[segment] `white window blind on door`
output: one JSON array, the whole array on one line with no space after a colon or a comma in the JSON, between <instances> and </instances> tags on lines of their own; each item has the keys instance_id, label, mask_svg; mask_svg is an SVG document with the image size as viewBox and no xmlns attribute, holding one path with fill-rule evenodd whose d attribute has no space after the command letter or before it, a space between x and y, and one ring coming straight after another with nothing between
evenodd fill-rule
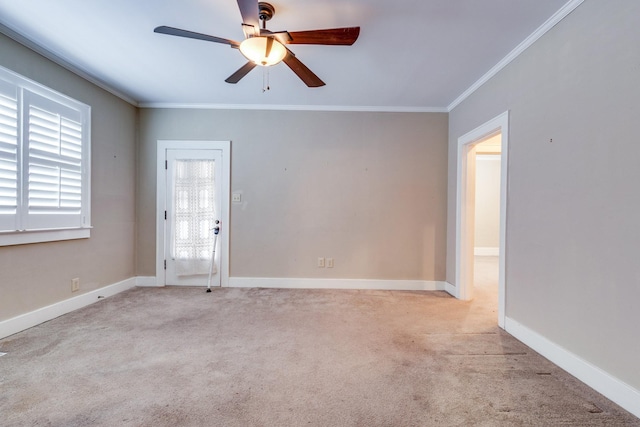
<instances>
[{"instance_id":1,"label":"white window blind on door","mask_svg":"<svg viewBox=\"0 0 640 427\"><path fill-rule=\"evenodd\" d=\"M18 112L17 89L12 85L0 81L0 230L13 230L17 229L18 187Z\"/></svg>"},{"instance_id":2,"label":"white window blind on door","mask_svg":"<svg viewBox=\"0 0 640 427\"><path fill-rule=\"evenodd\" d=\"M176 275L180 276L208 274L211 267L213 273L217 272L216 265L211 265L213 256L213 248L215 236L214 231L216 214L215 209L215 160L194 160L176 160L173 179L174 191L174 211L175 221L172 239L173 257L175 261Z\"/></svg>"},{"instance_id":3,"label":"white window blind on door","mask_svg":"<svg viewBox=\"0 0 640 427\"><path fill-rule=\"evenodd\" d=\"M27 214L25 227L29 229L75 227L82 227L83 158L82 139L83 126L80 112L31 93L25 93L24 114L26 121L24 128L28 138L28 160L26 164L26 186L23 195L26 201Z\"/></svg>"}]
</instances>

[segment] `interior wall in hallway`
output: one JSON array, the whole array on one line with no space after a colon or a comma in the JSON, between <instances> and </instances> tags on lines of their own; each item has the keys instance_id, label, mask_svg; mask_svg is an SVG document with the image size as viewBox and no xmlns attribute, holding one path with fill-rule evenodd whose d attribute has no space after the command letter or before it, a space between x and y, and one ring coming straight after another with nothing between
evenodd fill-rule
<instances>
[{"instance_id":1,"label":"interior wall in hallway","mask_svg":"<svg viewBox=\"0 0 640 427\"><path fill-rule=\"evenodd\" d=\"M500 245L500 194L501 164L499 154L477 154L476 161L475 228L475 239L474 243L476 248L489 248L498 250Z\"/></svg>"}]
</instances>

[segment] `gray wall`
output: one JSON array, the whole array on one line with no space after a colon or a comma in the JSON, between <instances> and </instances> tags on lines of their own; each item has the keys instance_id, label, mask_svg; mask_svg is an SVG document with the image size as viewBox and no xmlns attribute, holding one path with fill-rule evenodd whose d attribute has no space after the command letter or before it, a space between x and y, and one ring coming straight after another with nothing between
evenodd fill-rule
<instances>
[{"instance_id":1,"label":"gray wall","mask_svg":"<svg viewBox=\"0 0 640 427\"><path fill-rule=\"evenodd\" d=\"M637 256L640 239L640 215L638 119L640 115L640 27L637 22L640 15L640 2L633 0L604 1L587 0L517 59L451 112L449 142L448 281L455 284L454 269L456 144L459 137L506 110L510 110L509 164L506 251L506 315L635 388L640 389L638 326L640 322L640 263Z\"/></svg>"},{"instance_id":2,"label":"gray wall","mask_svg":"<svg viewBox=\"0 0 640 427\"><path fill-rule=\"evenodd\" d=\"M155 276L155 242L156 142L163 139L232 140L232 191L242 192L243 204L231 204L231 277L400 279L445 280L447 147L448 117L442 113L386 113L275 111L244 111L143 109L140 113L140 138L138 180L138 275ZM316 268L316 258L334 257L335 268Z\"/></svg>"},{"instance_id":3,"label":"gray wall","mask_svg":"<svg viewBox=\"0 0 640 427\"><path fill-rule=\"evenodd\" d=\"M137 112L135 108L92 84L6 37L0 34L0 65L91 106L92 113L92 222L94 227L90 239L4 247L0 247L0 320L4 320L131 277L135 275L135 145ZM71 281L75 276L81 279L81 291L71 294Z\"/></svg>"},{"instance_id":4,"label":"gray wall","mask_svg":"<svg viewBox=\"0 0 640 427\"><path fill-rule=\"evenodd\" d=\"M476 156L475 195L475 233L474 246L486 248L499 248L500 244L500 186L501 172L499 155L494 155L479 154Z\"/></svg>"}]
</instances>

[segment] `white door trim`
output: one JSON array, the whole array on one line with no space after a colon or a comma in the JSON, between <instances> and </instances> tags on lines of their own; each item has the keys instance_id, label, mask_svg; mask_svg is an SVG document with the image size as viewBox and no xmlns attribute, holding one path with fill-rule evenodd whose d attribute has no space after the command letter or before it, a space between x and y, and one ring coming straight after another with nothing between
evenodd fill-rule
<instances>
[{"instance_id":1,"label":"white door trim","mask_svg":"<svg viewBox=\"0 0 640 427\"><path fill-rule=\"evenodd\" d=\"M456 214L455 271L456 297L463 300L470 299L473 287L471 274L467 270L470 262L469 257L473 255L473 248L466 232L467 225L465 220L468 216L467 205L468 194L467 189L468 178L467 173L467 157L475 144L490 136L501 133L501 178L500 201L500 238L498 323L500 327L504 328L506 312L506 283L505 279L506 267L505 259L506 249L506 239L508 172L509 110L464 135L458 139L457 152Z\"/></svg>"},{"instance_id":2,"label":"white door trim","mask_svg":"<svg viewBox=\"0 0 640 427\"><path fill-rule=\"evenodd\" d=\"M166 196L166 185L159 184L166 179L165 168L166 151L170 149L209 149L222 151L222 198L221 209L222 213L221 226L225 228L220 234L218 243L220 250L220 270L221 286L226 287L229 283L229 276L230 254L229 250L230 230L230 199L231 141L201 141L179 140L157 140L157 174L156 185L157 189L156 202L156 278L158 286L164 286L165 281L164 258L165 235L164 216Z\"/></svg>"}]
</instances>

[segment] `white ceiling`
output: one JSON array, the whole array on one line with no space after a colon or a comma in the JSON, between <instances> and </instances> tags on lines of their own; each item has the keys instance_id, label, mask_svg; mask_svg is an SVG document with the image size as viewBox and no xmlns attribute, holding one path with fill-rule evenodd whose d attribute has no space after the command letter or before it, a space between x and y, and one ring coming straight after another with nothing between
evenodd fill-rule
<instances>
[{"instance_id":1,"label":"white ceiling","mask_svg":"<svg viewBox=\"0 0 640 427\"><path fill-rule=\"evenodd\" d=\"M223 81L247 61L240 52L225 45L153 33L155 26L166 25L240 41L244 38L236 0L0 0L0 31L26 39L129 100L144 106L199 104L254 108L259 107L297 106L304 108L368 109L411 111L446 110L462 94L554 15L574 1L559 0L271 0L277 12L268 25L268 29L294 31L353 26L361 26L360 37L353 46L325 46L291 45L291 51L328 85L320 88L307 88L283 62L269 69L270 91L263 93L263 68L257 67L235 86Z\"/></svg>"}]
</instances>

